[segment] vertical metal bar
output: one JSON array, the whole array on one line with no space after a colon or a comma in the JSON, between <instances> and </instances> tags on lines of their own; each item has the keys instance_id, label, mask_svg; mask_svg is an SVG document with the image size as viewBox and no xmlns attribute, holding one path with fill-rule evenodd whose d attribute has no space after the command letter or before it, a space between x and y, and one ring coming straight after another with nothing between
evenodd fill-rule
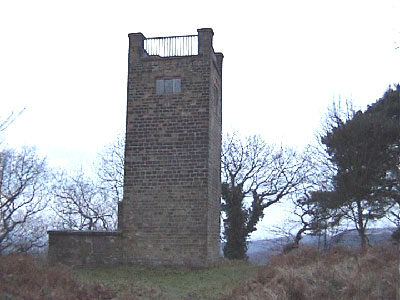
<instances>
[{"instance_id":1,"label":"vertical metal bar","mask_svg":"<svg viewBox=\"0 0 400 300\"><path fill-rule=\"evenodd\" d=\"M150 40L147 40L147 41L148 52L151 56L153 51L152 42L154 41Z\"/></svg>"},{"instance_id":2,"label":"vertical metal bar","mask_svg":"<svg viewBox=\"0 0 400 300\"><path fill-rule=\"evenodd\" d=\"M150 55L152 55L152 50L153 52L152 47L152 40L146 40L147 44L146 42L147 46L147 50Z\"/></svg>"}]
</instances>

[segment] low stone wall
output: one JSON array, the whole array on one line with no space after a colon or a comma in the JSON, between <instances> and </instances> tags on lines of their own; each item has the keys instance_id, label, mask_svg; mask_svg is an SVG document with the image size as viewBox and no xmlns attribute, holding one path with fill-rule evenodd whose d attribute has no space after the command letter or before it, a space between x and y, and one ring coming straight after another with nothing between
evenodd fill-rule
<instances>
[{"instance_id":1,"label":"low stone wall","mask_svg":"<svg viewBox=\"0 0 400 300\"><path fill-rule=\"evenodd\" d=\"M49 251L48 253L50 260L75 265L112 265L122 263L122 237L121 232L116 231L112 232L86 231L49 231Z\"/></svg>"}]
</instances>

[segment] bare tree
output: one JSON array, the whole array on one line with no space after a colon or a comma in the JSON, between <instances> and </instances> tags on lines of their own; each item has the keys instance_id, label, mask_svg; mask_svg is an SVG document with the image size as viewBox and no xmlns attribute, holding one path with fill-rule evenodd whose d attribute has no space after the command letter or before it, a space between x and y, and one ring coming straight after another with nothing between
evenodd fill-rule
<instances>
[{"instance_id":1,"label":"bare tree","mask_svg":"<svg viewBox=\"0 0 400 300\"><path fill-rule=\"evenodd\" d=\"M72 176L64 172L57 174L53 191L55 197L53 209L60 220L60 224L62 229L87 230L112 230L117 228L117 207L123 196L124 155L125 140L121 134L110 144L105 147L98 155L98 159L94 165L94 174L93 179L89 178L82 170L77 172Z\"/></svg>"},{"instance_id":2,"label":"bare tree","mask_svg":"<svg viewBox=\"0 0 400 300\"><path fill-rule=\"evenodd\" d=\"M98 161L95 167L96 172L99 182L100 186L107 191L108 195L112 197L113 201L117 202L122 201L123 193L124 169L124 159L125 139L123 135L119 135L112 143L108 145L99 153L98 157Z\"/></svg>"},{"instance_id":3,"label":"bare tree","mask_svg":"<svg viewBox=\"0 0 400 300\"><path fill-rule=\"evenodd\" d=\"M65 173L57 175L56 182L53 188L54 200L54 210L61 221L61 225L63 229L85 230L111 230L116 228L117 203L108 195L107 190L103 189L90 179L85 176L81 170L72 176L65 175Z\"/></svg>"},{"instance_id":4,"label":"bare tree","mask_svg":"<svg viewBox=\"0 0 400 300\"><path fill-rule=\"evenodd\" d=\"M0 120L0 132L1 132L7 129L16 119L17 118L22 114L25 109L23 109L17 113L12 112L4 119Z\"/></svg>"},{"instance_id":5,"label":"bare tree","mask_svg":"<svg viewBox=\"0 0 400 300\"><path fill-rule=\"evenodd\" d=\"M36 218L39 212L45 209L49 199L48 186L48 172L45 161L37 156L34 149L30 148L24 148L20 151L12 150L4 150L0 152L0 254L6 252L27 250L35 246L39 246L38 241L41 237L34 235L26 234L28 229L28 223ZM21 249L22 243L24 245Z\"/></svg>"},{"instance_id":6,"label":"bare tree","mask_svg":"<svg viewBox=\"0 0 400 300\"><path fill-rule=\"evenodd\" d=\"M224 214L224 237L226 241L224 248L224 255L229 258L242 259L246 257L247 245L247 239L250 233L256 230L256 225L264 216L264 210L270 206L280 201L290 194L294 192L299 185L305 182L309 169L307 160L292 149L269 145L258 136L247 137L244 141L234 134L226 136L223 143L222 156L222 210ZM246 199L251 200L250 204L246 206Z\"/></svg>"}]
</instances>

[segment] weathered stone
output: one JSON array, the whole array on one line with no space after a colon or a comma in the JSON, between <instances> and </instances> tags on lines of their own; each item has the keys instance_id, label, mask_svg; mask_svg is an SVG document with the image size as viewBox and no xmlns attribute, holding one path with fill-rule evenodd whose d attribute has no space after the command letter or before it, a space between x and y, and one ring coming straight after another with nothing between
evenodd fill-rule
<instances>
[{"instance_id":1,"label":"weathered stone","mask_svg":"<svg viewBox=\"0 0 400 300\"><path fill-rule=\"evenodd\" d=\"M122 258L122 241L120 232L106 232L84 231L74 231L49 231L49 256L52 260L62 262L66 264L73 265L102 264L111 265L120 263Z\"/></svg>"}]
</instances>

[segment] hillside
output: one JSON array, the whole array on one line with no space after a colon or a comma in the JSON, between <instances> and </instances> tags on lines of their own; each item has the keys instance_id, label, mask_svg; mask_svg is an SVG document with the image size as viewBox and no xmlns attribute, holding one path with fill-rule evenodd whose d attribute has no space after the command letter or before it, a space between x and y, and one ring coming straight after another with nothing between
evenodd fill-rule
<instances>
[{"instance_id":1,"label":"hillside","mask_svg":"<svg viewBox=\"0 0 400 300\"><path fill-rule=\"evenodd\" d=\"M265 265L270 256L281 252L283 248L288 242L288 238L277 238L275 239L267 239L263 240L249 241L247 254L250 262L260 265ZM330 248L338 246L344 246L352 248L358 247L360 243L358 234L356 230L347 230L336 235L327 237L327 248ZM393 228L374 228L367 230L367 235L371 246L381 244L387 242L391 242L391 235L395 229ZM301 245L315 246L318 247L318 237L306 235L301 241ZM320 242L320 248L323 248L323 240L321 237Z\"/></svg>"},{"instance_id":2,"label":"hillside","mask_svg":"<svg viewBox=\"0 0 400 300\"><path fill-rule=\"evenodd\" d=\"M283 254L270 257L268 265L260 269L256 278L241 284L232 292L225 295L224 300L248 300L252 299L263 300L283 299L288 300L307 300L366 299L371 300L396 299L397 277L398 268L397 249L393 244L388 243L374 246L366 255L361 255L358 250L347 247L334 247L327 251L319 251L315 248L304 246L300 249L287 254Z\"/></svg>"}]
</instances>

